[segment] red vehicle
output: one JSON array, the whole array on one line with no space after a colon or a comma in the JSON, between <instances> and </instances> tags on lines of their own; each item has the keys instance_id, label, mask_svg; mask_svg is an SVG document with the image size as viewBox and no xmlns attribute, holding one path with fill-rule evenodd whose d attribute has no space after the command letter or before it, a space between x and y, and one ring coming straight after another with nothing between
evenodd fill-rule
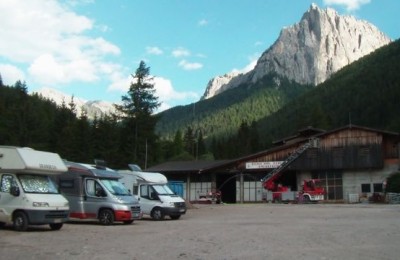
<instances>
[{"instance_id":1,"label":"red vehicle","mask_svg":"<svg viewBox=\"0 0 400 260\"><path fill-rule=\"evenodd\" d=\"M325 190L320 179L311 179L309 180L304 180L303 183L302 189L299 193L299 197L298 197L300 201L309 202L313 202L325 200L324 199Z\"/></svg>"},{"instance_id":2,"label":"red vehicle","mask_svg":"<svg viewBox=\"0 0 400 260\"><path fill-rule=\"evenodd\" d=\"M302 189L297 192L291 191L289 187L282 185L276 182L282 174L284 169L291 163L295 160L311 146L315 144L315 139L311 139L311 140L299 148L284 161L280 166L276 168L261 180L263 184L263 187L269 192L263 193L263 199L269 201L291 201L310 202L314 202L324 200L324 195L325 191L322 185L320 180L312 179L303 181Z\"/></svg>"},{"instance_id":3,"label":"red vehicle","mask_svg":"<svg viewBox=\"0 0 400 260\"><path fill-rule=\"evenodd\" d=\"M277 184L272 180L276 178L271 178L262 184L266 190L270 192L270 194L264 194L264 200L269 200L274 202L291 201L295 201L307 203L310 202L315 202L324 200L325 188L320 184L322 184L320 180L316 179L303 180L303 184L301 190L297 192L291 191L289 187ZM272 197L270 196L272 192Z\"/></svg>"}]
</instances>

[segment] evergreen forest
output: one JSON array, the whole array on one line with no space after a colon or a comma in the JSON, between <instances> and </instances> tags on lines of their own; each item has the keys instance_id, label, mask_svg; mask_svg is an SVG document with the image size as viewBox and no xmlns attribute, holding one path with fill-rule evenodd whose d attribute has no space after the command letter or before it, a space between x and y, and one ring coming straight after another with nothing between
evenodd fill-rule
<instances>
[{"instance_id":1,"label":"evergreen forest","mask_svg":"<svg viewBox=\"0 0 400 260\"><path fill-rule=\"evenodd\" d=\"M293 134L304 127L311 126L327 130L349 124L354 124L384 130L400 132L400 118L398 114L400 110L400 42L397 40L335 73L330 79L315 87L301 85L271 73L255 84L243 84L209 99L185 106L175 107L158 114L151 113L159 105L151 84L144 80L149 74L149 69L142 61L134 75L143 80L132 84L127 94L122 97L123 105L117 107L119 114L102 115L90 121L85 112L77 114L73 99L65 101L61 106L36 94L29 96L27 83L19 81L11 86L4 85L0 77L0 145L9 145L26 147L59 153L61 157L71 161L90 163L95 159L104 159L111 168L126 168L128 163L135 163L144 168L163 162L173 160L195 160L232 159L269 148L273 141Z\"/></svg>"}]
</instances>

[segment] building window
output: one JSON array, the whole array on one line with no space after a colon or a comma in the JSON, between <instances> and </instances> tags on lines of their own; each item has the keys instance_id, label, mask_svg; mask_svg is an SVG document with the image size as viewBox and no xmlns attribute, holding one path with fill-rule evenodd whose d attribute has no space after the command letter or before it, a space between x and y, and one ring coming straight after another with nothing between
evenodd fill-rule
<instances>
[{"instance_id":1,"label":"building window","mask_svg":"<svg viewBox=\"0 0 400 260\"><path fill-rule=\"evenodd\" d=\"M373 191L376 192L383 192L383 184L381 183L374 183L373 186Z\"/></svg>"},{"instance_id":2,"label":"building window","mask_svg":"<svg viewBox=\"0 0 400 260\"><path fill-rule=\"evenodd\" d=\"M316 172L312 173L312 179L317 179L321 180L324 184L324 186L326 194L325 199L328 200L342 200L343 198L343 188L342 173L339 171L331 171L327 172Z\"/></svg>"},{"instance_id":3,"label":"building window","mask_svg":"<svg viewBox=\"0 0 400 260\"><path fill-rule=\"evenodd\" d=\"M369 184L361 184L361 192L364 193L370 193L371 191L371 185Z\"/></svg>"}]
</instances>

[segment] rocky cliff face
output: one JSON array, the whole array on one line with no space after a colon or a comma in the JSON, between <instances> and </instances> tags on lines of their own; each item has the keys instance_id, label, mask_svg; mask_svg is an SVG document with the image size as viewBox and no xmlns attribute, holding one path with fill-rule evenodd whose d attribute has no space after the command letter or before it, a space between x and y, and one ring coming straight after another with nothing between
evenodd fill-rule
<instances>
[{"instance_id":1,"label":"rocky cliff face","mask_svg":"<svg viewBox=\"0 0 400 260\"><path fill-rule=\"evenodd\" d=\"M243 82L255 82L270 72L275 72L299 83L316 85L323 82L338 70L379 48L391 42L391 39L378 30L380 29L365 21L358 20L351 16L340 16L335 10L328 8L324 10L313 4L310 8L303 16L300 22L292 26L285 28L281 31L280 35L276 42L262 54L253 70L245 74L232 75L228 74L224 76L211 80L208 85L203 98L209 98L228 89L236 87Z\"/></svg>"},{"instance_id":2,"label":"rocky cliff face","mask_svg":"<svg viewBox=\"0 0 400 260\"><path fill-rule=\"evenodd\" d=\"M82 111L85 111L89 119L93 119L97 116L98 117L108 114L116 112L114 105L112 103L103 101L89 101L79 98L70 96L63 93L57 90L43 87L40 90L33 92L47 99L51 100L60 106L64 103L68 108L70 103L72 100L76 107L76 112L78 117L81 115Z\"/></svg>"}]
</instances>

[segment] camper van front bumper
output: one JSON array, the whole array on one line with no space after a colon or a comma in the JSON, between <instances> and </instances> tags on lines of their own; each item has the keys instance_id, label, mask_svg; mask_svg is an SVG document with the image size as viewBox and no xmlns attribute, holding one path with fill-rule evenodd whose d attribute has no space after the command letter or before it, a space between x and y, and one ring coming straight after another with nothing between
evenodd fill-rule
<instances>
[{"instance_id":1,"label":"camper van front bumper","mask_svg":"<svg viewBox=\"0 0 400 260\"><path fill-rule=\"evenodd\" d=\"M163 208L164 211L166 215L182 215L186 213L186 208L177 208L173 207L175 208L165 207L167 208Z\"/></svg>"},{"instance_id":2,"label":"camper van front bumper","mask_svg":"<svg viewBox=\"0 0 400 260\"><path fill-rule=\"evenodd\" d=\"M68 219L69 211L65 210L26 210L25 212L27 213L30 225L31 224L44 224L59 223L63 223L67 221L68 221Z\"/></svg>"},{"instance_id":3,"label":"camper van front bumper","mask_svg":"<svg viewBox=\"0 0 400 260\"><path fill-rule=\"evenodd\" d=\"M137 220L142 218L142 214L141 209L139 205L133 205L128 207L124 205L124 206L115 208L114 210L115 216L115 220L118 221L122 221Z\"/></svg>"}]
</instances>

